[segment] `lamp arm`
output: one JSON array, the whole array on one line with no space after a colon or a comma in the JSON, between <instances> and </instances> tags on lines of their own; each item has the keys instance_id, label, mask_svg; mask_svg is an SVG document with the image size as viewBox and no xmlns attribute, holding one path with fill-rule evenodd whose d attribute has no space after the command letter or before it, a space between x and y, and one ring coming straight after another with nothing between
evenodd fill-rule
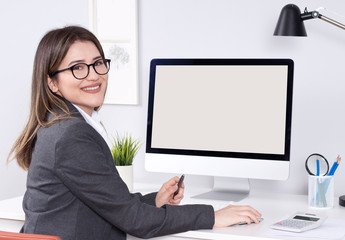
<instances>
[{"instance_id":1,"label":"lamp arm","mask_svg":"<svg viewBox=\"0 0 345 240\"><path fill-rule=\"evenodd\" d=\"M336 26L341 28L345 30L345 25L334 20L327 17L323 15L319 14L319 15L318 17L323 20Z\"/></svg>"},{"instance_id":2,"label":"lamp arm","mask_svg":"<svg viewBox=\"0 0 345 240\"><path fill-rule=\"evenodd\" d=\"M306 20L318 18L320 14L318 11L313 11L309 12L306 7L303 14L302 12L301 14L301 18L303 21Z\"/></svg>"},{"instance_id":3,"label":"lamp arm","mask_svg":"<svg viewBox=\"0 0 345 240\"><path fill-rule=\"evenodd\" d=\"M306 20L317 18L321 19L336 26L341 28L345 30L345 25L327 17L321 14L317 11L313 11L309 12L306 7L304 13L301 14L301 18L303 21Z\"/></svg>"}]
</instances>

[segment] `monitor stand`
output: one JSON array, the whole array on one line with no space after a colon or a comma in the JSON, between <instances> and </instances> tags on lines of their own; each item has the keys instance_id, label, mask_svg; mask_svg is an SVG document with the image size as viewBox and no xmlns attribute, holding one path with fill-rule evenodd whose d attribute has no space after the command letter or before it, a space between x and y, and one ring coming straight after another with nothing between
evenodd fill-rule
<instances>
[{"instance_id":1,"label":"monitor stand","mask_svg":"<svg viewBox=\"0 0 345 240\"><path fill-rule=\"evenodd\" d=\"M241 200L245 198L249 195L250 188L249 183L249 179L243 178L236 178L218 177L214 177L214 181L213 190L199 195L194 196L191 198L204 199L218 200L225 201L234 201L236 202Z\"/></svg>"}]
</instances>

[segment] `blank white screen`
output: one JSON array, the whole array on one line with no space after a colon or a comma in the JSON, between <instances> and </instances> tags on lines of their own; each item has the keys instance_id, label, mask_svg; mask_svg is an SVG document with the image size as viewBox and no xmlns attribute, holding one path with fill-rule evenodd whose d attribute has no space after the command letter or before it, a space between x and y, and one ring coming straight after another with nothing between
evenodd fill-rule
<instances>
[{"instance_id":1,"label":"blank white screen","mask_svg":"<svg viewBox=\"0 0 345 240\"><path fill-rule=\"evenodd\" d=\"M230 66L222 65L194 66L181 66L175 65L161 66L157 65L156 72L151 148L217 151L251 153L284 154L285 138L287 87L287 75L288 67L277 65L266 66L250 65L246 66L242 65Z\"/></svg>"}]
</instances>

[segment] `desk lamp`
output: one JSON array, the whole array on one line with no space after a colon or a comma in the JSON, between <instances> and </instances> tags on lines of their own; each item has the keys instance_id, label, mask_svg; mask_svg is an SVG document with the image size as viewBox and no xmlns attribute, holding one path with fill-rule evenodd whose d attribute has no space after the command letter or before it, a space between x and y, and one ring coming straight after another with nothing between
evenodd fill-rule
<instances>
[{"instance_id":1,"label":"desk lamp","mask_svg":"<svg viewBox=\"0 0 345 240\"><path fill-rule=\"evenodd\" d=\"M302 14L300 10L297 5L291 4L287 4L289 5L284 6L280 14L274 33L275 36L307 36L307 35L303 21L311 19L317 19L315 18L321 19L345 30L345 25L340 23L321 14L317 11L313 11L309 12L306 7Z\"/></svg>"},{"instance_id":2,"label":"desk lamp","mask_svg":"<svg viewBox=\"0 0 345 240\"><path fill-rule=\"evenodd\" d=\"M332 24L345 30L345 25L340 23L321 14L317 11L313 11L309 12L306 7L302 14L300 10L297 5L291 4L287 4L289 5L284 6L280 14L274 33L275 36L307 36L307 35L303 21L311 19L315 19L318 18ZM339 197L339 205L345 207L345 195Z\"/></svg>"}]
</instances>

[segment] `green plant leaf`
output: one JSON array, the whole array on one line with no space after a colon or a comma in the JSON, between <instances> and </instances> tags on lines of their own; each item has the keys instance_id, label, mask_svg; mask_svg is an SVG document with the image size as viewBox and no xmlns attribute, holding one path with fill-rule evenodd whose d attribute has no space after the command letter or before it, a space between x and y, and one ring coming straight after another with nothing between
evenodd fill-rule
<instances>
[{"instance_id":1,"label":"green plant leaf","mask_svg":"<svg viewBox=\"0 0 345 240\"><path fill-rule=\"evenodd\" d=\"M116 166L125 166L132 165L133 160L136 155L140 149L141 145L142 145L141 141L137 139L133 139L131 135L127 133L125 135L121 136L117 133L116 137L113 137L113 142L111 150L112 155L114 162Z\"/></svg>"}]
</instances>

